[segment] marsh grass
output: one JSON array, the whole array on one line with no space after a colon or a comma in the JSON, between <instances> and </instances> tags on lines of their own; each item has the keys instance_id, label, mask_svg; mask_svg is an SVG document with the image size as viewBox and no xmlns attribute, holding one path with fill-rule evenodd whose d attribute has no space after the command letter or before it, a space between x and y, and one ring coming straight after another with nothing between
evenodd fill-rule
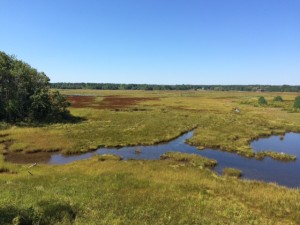
<instances>
[{"instance_id":1,"label":"marsh grass","mask_svg":"<svg viewBox=\"0 0 300 225\"><path fill-rule=\"evenodd\" d=\"M58 202L52 201L40 201L33 207L24 208L20 208L13 206L0 207L0 220L1 224L8 224L19 225L34 224L32 225L38 224L45 225L66 224L73 224L74 219L76 218L76 214L73 208L69 205L65 203Z\"/></svg>"},{"instance_id":2,"label":"marsh grass","mask_svg":"<svg viewBox=\"0 0 300 225\"><path fill-rule=\"evenodd\" d=\"M84 90L66 90L64 94L87 94L95 96L89 107L69 108L72 114L86 119L77 123L49 124L37 127L0 124L0 166L16 173L0 173L0 224L10 224L13 220L17 222L24 218L30 224L36 220L51 224L142 224L196 224L300 224L299 208L300 196L299 190L294 190L260 182L239 180L217 175L205 167L215 165L215 162L189 155L170 153L164 156L169 160L145 161L134 160L130 161L110 160L111 156L99 161L97 157L61 166L40 165L30 169L31 175L27 172L27 165L18 165L5 162L3 154L22 150L21 154L36 151L60 151L66 154L80 153L96 149L101 146L149 145L170 140L189 130L195 129L194 136L187 142L199 148L210 147L233 152L251 157L256 156L249 143L256 138L293 131L300 132L300 113L289 113L288 109L296 94L292 93L279 93L286 100L273 105L273 99L278 93L262 93L269 103L267 106L261 107L250 104L240 104L257 98L257 93L235 92L159 91L106 91ZM127 98L159 98L159 100L141 101L129 106L111 109L97 108L107 96L114 95ZM233 111L236 106L242 111L238 114ZM59 209L63 214L52 215Z\"/></svg>"},{"instance_id":3,"label":"marsh grass","mask_svg":"<svg viewBox=\"0 0 300 225\"><path fill-rule=\"evenodd\" d=\"M5 167L4 167L0 167L0 173L7 173L11 171L7 168Z\"/></svg>"},{"instance_id":4,"label":"marsh grass","mask_svg":"<svg viewBox=\"0 0 300 225\"><path fill-rule=\"evenodd\" d=\"M118 156L119 155L109 154L105 154L101 155L93 156L96 157L98 161L114 160L118 161L122 160L122 157Z\"/></svg>"},{"instance_id":5,"label":"marsh grass","mask_svg":"<svg viewBox=\"0 0 300 225\"><path fill-rule=\"evenodd\" d=\"M161 160L170 160L174 161L191 165L197 167L214 167L217 165L217 161L215 160L206 158L195 154L191 154L176 152L167 152L160 157Z\"/></svg>"},{"instance_id":6,"label":"marsh grass","mask_svg":"<svg viewBox=\"0 0 300 225\"><path fill-rule=\"evenodd\" d=\"M300 195L299 191L280 187L274 184L268 184L261 182L239 180L224 176L220 176L208 169L191 166L173 166L182 165L182 161L170 160L140 161L122 161L108 160L104 162L100 162L95 158L61 166L55 166L39 165L30 169L33 175L29 175L23 166L17 166L18 174L14 175L6 174L0 174L0 224L9 224L17 218L23 218L31 224L35 221L44 221L44 224L194 224L298 224L300 220L299 209Z\"/></svg>"},{"instance_id":7,"label":"marsh grass","mask_svg":"<svg viewBox=\"0 0 300 225\"><path fill-rule=\"evenodd\" d=\"M261 160L265 158L265 157L269 157L277 160L286 161L295 161L297 159L296 156L288 154L282 152L266 151L260 151L262 152L258 152L255 154L255 158Z\"/></svg>"},{"instance_id":8,"label":"marsh grass","mask_svg":"<svg viewBox=\"0 0 300 225\"><path fill-rule=\"evenodd\" d=\"M242 175L242 171L238 169L234 168L224 168L223 170L223 174L226 176L232 176L230 177L240 178Z\"/></svg>"}]
</instances>

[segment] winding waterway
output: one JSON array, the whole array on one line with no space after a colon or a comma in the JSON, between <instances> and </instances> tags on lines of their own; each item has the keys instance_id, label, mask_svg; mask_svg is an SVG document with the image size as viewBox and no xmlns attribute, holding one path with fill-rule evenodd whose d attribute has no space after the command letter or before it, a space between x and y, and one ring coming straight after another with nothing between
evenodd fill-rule
<instances>
[{"instance_id":1,"label":"winding waterway","mask_svg":"<svg viewBox=\"0 0 300 225\"><path fill-rule=\"evenodd\" d=\"M118 148L101 148L93 152L76 155L67 156L56 153L48 155L44 162L50 164L65 164L75 161L89 158L96 154L115 154L121 156L124 160L129 159L152 160L159 159L161 155L169 151L173 151L200 155L206 157L217 160L218 164L215 168L216 172L221 173L225 167L232 167L242 170L243 174L243 178L259 180L269 182L275 182L281 185L295 188L300 187L300 161L298 160L300 157L300 134L292 133L286 134L282 140L279 136L274 136L267 138L262 138L251 143L251 145L254 151L262 151L269 150L296 155L298 159L295 161L285 162L272 159L267 157L262 160L257 160L254 158L246 158L236 154L217 150L209 149L199 150L195 147L185 143L185 140L191 138L193 134L193 130L169 142L157 145L149 146L125 147L117 149Z\"/></svg>"}]
</instances>

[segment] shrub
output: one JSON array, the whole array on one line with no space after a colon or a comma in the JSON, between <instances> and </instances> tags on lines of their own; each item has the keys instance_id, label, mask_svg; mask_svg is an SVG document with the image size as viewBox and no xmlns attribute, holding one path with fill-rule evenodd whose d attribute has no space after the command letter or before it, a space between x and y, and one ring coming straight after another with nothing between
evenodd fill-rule
<instances>
[{"instance_id":1,"label":"shrub","mask_svg":"<svg viewBox=\"0 0 300 225\"><path fill-rule=\"evenodd\" d=\"M259 105L267 105L267 100L262 96L260 96L258 100Z\"/></svg>"},{"instance_id":2,"label":"shrub","mask_svg":"<svg viewBox=\"0 0 300 225\"><path fill-rule=\"evenodd\" d=\"M298 96L295 98L294 105L295 110L296 109L300 109L300 96Z\"/></svg>"},{"instance_id":3,"label":"shrub","mask_svg":"<svg viewBox=\"0 0 300 225\"><path fill-rule=\"evenodd\" d=\"M283 102L283 98L281 96L277 96L275 97L274 97L273 101L279 102Z\"/></svg>"}]
</instances>

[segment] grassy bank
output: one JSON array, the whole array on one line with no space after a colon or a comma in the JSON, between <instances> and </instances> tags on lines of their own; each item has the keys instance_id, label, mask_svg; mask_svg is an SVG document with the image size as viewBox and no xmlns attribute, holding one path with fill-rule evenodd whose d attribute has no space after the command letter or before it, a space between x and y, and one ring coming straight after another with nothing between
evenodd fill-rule
<instances>
[{"instance_id":1,"label":"grassy bank","mask_svg":"<svg viewBox=\"0 0 300 225\"><path fill-rule=\"evenodd\" d=\"M179 154L166 160L148 161L120 161L111 156L101 161L97 157L62 166L54 166L38 165L29 169L24 165L12 165L12 168L17 174L0 174L0 224L10 224L12 220L31 223L54 224L206 224L299 224L300 220L300 194L299 190L292 190L274 185L251 181L241 181L234 178L215 175L211 170L190 164L181 162ZM192 161L198 161L194 157Z\"/></svg>"}]
</instances>

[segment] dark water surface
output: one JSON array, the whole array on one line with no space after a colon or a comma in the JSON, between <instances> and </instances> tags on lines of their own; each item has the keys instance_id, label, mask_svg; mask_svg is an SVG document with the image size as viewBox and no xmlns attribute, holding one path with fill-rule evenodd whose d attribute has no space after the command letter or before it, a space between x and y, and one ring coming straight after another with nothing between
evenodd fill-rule
<instances>
[{"instance_id":1,"label":"dark water surface","mask_svg":"<svg viewBox=\"0 0 300 225\"><path fill-rule=\"evenodd\" d=\"M246 158L233 153L210 149L200 150L185 143L185 140L191 138L193 134L193 130L172 141L162 144L150 146L146 146L115 148L101 148L93 152L76 155L67 156L56 153L50 154L47 163L50 164L64 164L83 159L89 158L96 154L115 154L121 156L124 160L129 159L135 159L150 160L159 159L161 155L169 151L197 154L206 157L218 160L218 165L214 168L218 173L222 173L223 168L228 167L236 168L242 170L243 174L243 178L259 180L269 182L275 182L281 185L295 188L300 187L300 161L298 160L300 157L300 134L293 133L289 133L285 135L283 140L280 140L280 136L274 136L267 138L262 138L251 143L252 148L256 151L262 151L269 150L296 155L298 159L295 161L285 162L272 159L267 157L262 160L257 160L254 158Z\"/></svg>"}]
</instances>

